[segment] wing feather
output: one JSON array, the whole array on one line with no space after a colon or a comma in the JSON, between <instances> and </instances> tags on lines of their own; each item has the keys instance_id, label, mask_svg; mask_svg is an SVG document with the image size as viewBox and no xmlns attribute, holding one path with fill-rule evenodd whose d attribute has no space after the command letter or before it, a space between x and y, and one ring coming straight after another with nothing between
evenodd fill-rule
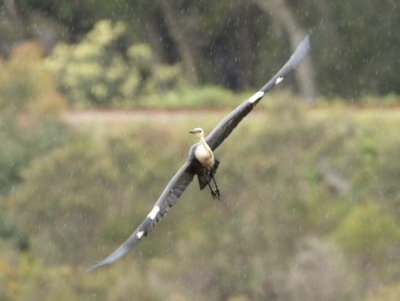
<instances>
[{"instance_id":1,"label":"wing feather","mask_svg":"<svg viewBox=\"0 0 400 301\"><path fill-rule=\"evenodd\" d=\"M150 212L145 219L123 244L107 257L103 260L89 267L86 271L91 271L97 268L111 263L117 260L126 254L142 237L147 235L175 203L192 181L196 173L195 168L191 159L193 156L193 146L187 161L177 172L172 178L167 185ZM299 45L284 66L273 76L271 80L267 83L256 93L237 107L217 125L207 137L206 141L213 151L224 141L244 117L248 114L267 92L283 80L285 76L291 72L302 60L309 51L309 35L307 35Z\"/></svg>"},{"instance_id":2,"label":"wing feather","mask_svg":"<svg viewBox=\"0 0 400 301\"><path fill-rule=\"evenodd\" d=\"M114 262L126 254L142 237L147 235L175 203L192 181L195 174L192 167L192 162L188 160L176 173L171 179L160 196L150 212L144 220L122 245L107 257L101 261L87 268L88 272L92 271L97 268Z\"/></svg>"},{"instance_id":3,"label":"wing feather","mask_svg":"<svg viewBox=\"0 0 400 301\"><path fill-rule=\"evenodd\" d=\"M241 121L255 106L263 97L266 93L278 84L292 71L298 66L310 50L310 34L308 34L299 44L289 59L279 71L257 92L238 106L219 123L210 133L206 138L206 142L213 151L225 140Z\"/></svg>"}]
</instances>

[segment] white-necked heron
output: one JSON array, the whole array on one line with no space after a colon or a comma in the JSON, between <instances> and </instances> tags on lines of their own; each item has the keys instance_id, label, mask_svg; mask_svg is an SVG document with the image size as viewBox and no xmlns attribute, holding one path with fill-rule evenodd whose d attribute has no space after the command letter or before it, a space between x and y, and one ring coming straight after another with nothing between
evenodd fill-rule
<instances>
[{"instance_id":1,"label":"white-necked heron","mask_svg":"<svg viewBox=\"0 0 400 301\"><path fill-rule=\"evenodd\" d=\"M220 162L214 158L213 151L222 143L245 116L253 109L266 93L278 84L292 71L297 67L309 51L310 47L309 34L300 43L289 59L279 71L257 92L238 106L220 122L210 133L205 139L202 128L195 128L189 132L198 137L199 141L190 148L187 160L171 179L156 202L154 206L145 219L122 245L107 257L103 260L89 267L87 270L90 271L104 265L109 264L117 260L127 253L142 237L147 235L156 224L168 211L175 203L196 175L199 181L200 189L209 186L213 198L220 199L220 192L216 183L214 176Z\"/></svg>"}]
</instances>

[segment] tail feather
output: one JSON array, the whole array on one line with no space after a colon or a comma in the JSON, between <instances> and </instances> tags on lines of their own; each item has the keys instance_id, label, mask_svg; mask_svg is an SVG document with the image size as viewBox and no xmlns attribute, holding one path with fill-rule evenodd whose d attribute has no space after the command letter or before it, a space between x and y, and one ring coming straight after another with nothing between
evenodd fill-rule
<instances>
[{"instance_id":1,"label":"tail feather","mask_svg":"<svg viewBox=\"0 0 400 301\"><path fill-rule=\"evenodd\" d=\"M198 174L198 179L200 190L203 190L207 185L211 179L209 176L203 175Z\"/></svg>"},{"instance_id":2,"label":"tail feather","mask_svg":"<svg viewBox=\"0 0 400 301\"><path fill-rule=\"evenodd\" d=\"M202 169L202 171L197 173L200 190L202 190L209 184L212 179L210 174L204 173L204 169ZM215 175L219 165L220 161L216 159L215 158L215 162L213 168L212 166L211 174L214 175Z\"/></svg>"}]
</instances>

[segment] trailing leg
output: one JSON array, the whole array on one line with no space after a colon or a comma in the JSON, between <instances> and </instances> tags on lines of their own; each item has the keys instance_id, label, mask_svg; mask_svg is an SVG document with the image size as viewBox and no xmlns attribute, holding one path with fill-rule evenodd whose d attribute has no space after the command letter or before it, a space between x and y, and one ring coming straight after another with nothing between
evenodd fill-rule
<instances>
[{"instance_id":1,"label":"trailing leg","mask_svg":"<svg viewBox=\"0 0 400 301\"><path fill-rule=\"evenodd\" d=\"M220 200L220 192L212 171L210 171L209 174L209 176L213 181L215 187L213 190L211 185L210 182L208 184L210 188L211 193L214 199L216 199Z\"/></svg>"}]
</instances>

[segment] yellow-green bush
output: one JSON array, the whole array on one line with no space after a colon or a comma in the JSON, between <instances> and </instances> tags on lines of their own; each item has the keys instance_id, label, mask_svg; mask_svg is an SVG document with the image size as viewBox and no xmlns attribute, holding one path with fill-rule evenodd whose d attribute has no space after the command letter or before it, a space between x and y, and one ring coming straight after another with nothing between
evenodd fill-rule
<instances>
[{"instance_id":1,"label":"yellow-green bush","mask_svg":"<svg viewBox=\"0 0 400 301\"><path fill-rule=\"evenodd\" d=\"M168 65L158 64L149 46L141 43L126 45L124 39L128 33L123 22L116 22L114 25L111 21L103 20L98 22L82 41L74 45L62 43L56 46L51 55L46 61L47 65L57 76L59 86L62 92L66 94L73 107L104 106L127 106L135 104L141 96L151 93L162 93L177 88L185 82L179 65Z\"/></svg>"}]
</instances>

